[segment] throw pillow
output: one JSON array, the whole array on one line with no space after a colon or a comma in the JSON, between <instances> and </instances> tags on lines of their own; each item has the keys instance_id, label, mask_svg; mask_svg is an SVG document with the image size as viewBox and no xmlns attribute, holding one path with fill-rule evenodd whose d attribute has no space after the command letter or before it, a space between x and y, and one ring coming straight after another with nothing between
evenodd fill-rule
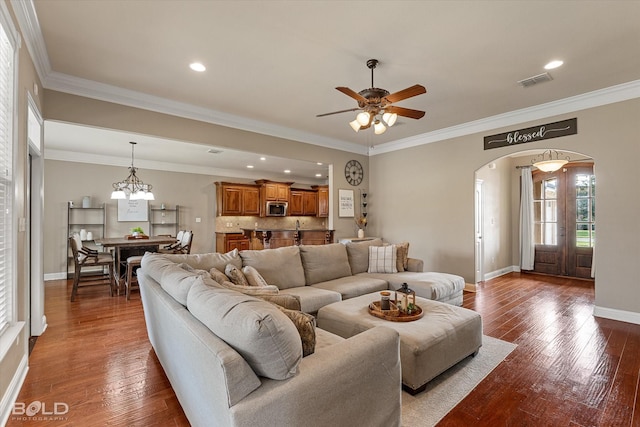
<instances>
[{"instance_id":1,"label":"throw pillow","mask_svg":"<svg viewBox=\"0 0 640 427\"><path fill-rule=\"evenodd\" d=\"M278 305L277 307L292 321L298 331L301 339L303 352L303 358L315 352L316 337L315 330L316 325L314 316L300 311L286 309Z\"/></svg>"},{"instance_id":2,"label":"throw pillow","mask_svg":"<svg viewBox=\"0 0 640 427\"><path fill-rule=\"evenodd\" d=\"M301 311L301 305L299 297L289 294L279 293L281 294L265 295L255 295L260 298L273 303L279 306L287 309Z\"/></svg>"},{"instance_id":3,"label":"throw pillow","mask_svg":"<svg viewBox=\"0 0 640 427\"><path fill-rule=\"evenodd\" d=\"M210 275L207 271L199 269L194 268L190 265L186 263L181 263L177 266L185 270L195 274L198 275Z\"/></svg>"},{"instance_id":4,"label":"throw pillow","mask_svg":"<svg viewBox=\"0 0 640 427\"><path fill-rule=\"evenodd\" d=\"M407 270L408 266L408 258L409 242L405 242L396 244L397 250L397 268L398 272L402 272Z\"/></svg>"},{"instance_id":5,"label":"throw pillow","mask_svg":"<svg viewBox=\"0 0 640 427\"><path fill-rule=\"evenodd\" d=\"M387 246L377 246L379 247L371 246L369 248L369 264L368 273L397 273L397 249L395 245L389 245Z\"/></svg>"},{"instance_id":6,"label":"throw pillow","mask_svg":"<svg viewBox=\"0 0 640 427\"><path fill-rule=\"evenodd\" d=\"M279 289L273 285L269 285L261 287L236 285L236 284L228 280L217 281L210 277L203 276L204 283L211 286L216 286L216 284L224 288L230 289L244 294L249 295L260 297L265 296L275 296L279 294Z\"/></svg>"},{"instance_id":7,"label":"throw pillow","mask_svg":"<svg viewBox=\"0 0 640 427\"><path fill-rule=\"evenodd\" d=\"M250 286L261 287L268 286L268 284L265 280L254 267L250 266L245 266L242 270L242 272L245 276Z\"/></svg>"},{"instance_id":8,"label":"throw pillow","mask_svg":"<svg viewBox=\"0 0 640 427\"><path fill-rule=\"evenodd\" d=\"M346 244L347 252L352 275L359 273L368 272L369 253L368 250L369 246L381 246L383 243L380 237L369 241L359 242L350 242Z\"/></svg>"},{"instance_id":9,"label":"throw pillow","mask_svg":"<svg viewBox=\"0 0 640 427\"><path fill-rule=\"evenodd\" d=\"M238 269L235 265L231 264L227 264L225 268L225 275L235 284L239 286L250 286L246 278L240 269Z\"/></svg>"},{"instance_id":10,"label":"throw pillow","mask_svg":"<svg viewBox=\"0 0 640 427\"><path fill-rule=\"evenodd\" d=\"M211 278L220 284L221 284L230 280L229 279L226 275L216 268L211 268L209 271Z\"/></svg>"}]
</instances>

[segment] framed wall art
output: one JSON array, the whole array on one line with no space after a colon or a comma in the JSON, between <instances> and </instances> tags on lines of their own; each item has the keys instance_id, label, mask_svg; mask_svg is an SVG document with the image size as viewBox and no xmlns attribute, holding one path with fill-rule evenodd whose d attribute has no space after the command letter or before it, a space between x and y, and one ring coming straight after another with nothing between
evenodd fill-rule
<instances>
[{"instance_id":1,"label":"framed wall art","mask_svg":"<svg viewBox=\"0 0 640 427\"><path fill-rule=\"evenodd\" d=\"M355 212L354 211L354 190L343 189L339 189L339 217L354 217Z\"/></svg>"},{"instance_id":2,"label":"framed wall art","mask_svg":"<svg viewBox=\"0 0 640 427\"><path fill-rule=\"evenodd\" d=\"M148 200L138 200L118 199L118 222L144 222L148 221Z\"/></svg>"}]
</instances>

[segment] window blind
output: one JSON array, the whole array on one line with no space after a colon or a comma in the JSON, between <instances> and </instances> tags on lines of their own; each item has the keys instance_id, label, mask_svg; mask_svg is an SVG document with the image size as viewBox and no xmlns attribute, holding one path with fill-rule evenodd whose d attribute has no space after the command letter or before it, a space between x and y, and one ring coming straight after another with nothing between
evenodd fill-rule
<instances>
[{"instance_id":1,"label":"window blind","mask_svg":"<svg viewBox=\"0 0 640 427\"><path fill-rule=\"evenodd\" d=\"M11 302L13 277L12 272L12 198L13 194L12 147L12 134L14 115L14 51L3 25L0 25L0 333L6 328L11 317L12 300Z\"/></svg>"}]
</instances>

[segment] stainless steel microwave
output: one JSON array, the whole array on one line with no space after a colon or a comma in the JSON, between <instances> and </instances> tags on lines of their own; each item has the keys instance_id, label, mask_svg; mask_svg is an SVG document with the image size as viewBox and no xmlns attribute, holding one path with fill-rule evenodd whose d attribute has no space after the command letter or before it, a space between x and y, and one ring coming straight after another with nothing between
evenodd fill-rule
<instances>
[{"instance_id":1,"label":"stainless steel microwave","mask_svg":"<svg viewBox=\"0 0 640 427\"><path fill-rule=\"evenodd\" d=\"M266 216L275 216L282 217L287 215L287 211L288 203L286 202L266 201Z\"/></svg>"}]
</instances>

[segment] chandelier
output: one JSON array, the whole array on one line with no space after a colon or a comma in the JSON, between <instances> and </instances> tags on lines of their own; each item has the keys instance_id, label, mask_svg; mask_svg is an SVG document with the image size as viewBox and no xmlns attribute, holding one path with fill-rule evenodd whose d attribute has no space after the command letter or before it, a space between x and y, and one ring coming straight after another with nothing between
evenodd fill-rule
<instances>
[{"instance_id":1,"label":"chandelier","mask_svg":"<svg viewBox=\"0 0 640 427\"><path fill-rule=\"evenodd\" d=\"M129 174L125 180L118 182L112 184L114 190L111 195L111 199L146 200L155 200L153 193L151 191L153 185L146 184L136 176L137 169L134 165L134 148L137 143L135 142L130 142L132 151L132 158L131 167L128 168Z\"/></svg>"},{"instance_id":2,"label":"chandelier","mask_svg":"<svg viewBox=\"0 0 640 427\"><path fill-rule=\"evenodd\" d=\"M564 156L563 153L559 152L555 150L547 150L539 155L531 161L532 165L545 172L552 172L556 171L568 163L570 159L569 156ZM540 158L539 161L535 159ZM561 155L564 158L560 158Z\"/></svg>"}]
</instances>

